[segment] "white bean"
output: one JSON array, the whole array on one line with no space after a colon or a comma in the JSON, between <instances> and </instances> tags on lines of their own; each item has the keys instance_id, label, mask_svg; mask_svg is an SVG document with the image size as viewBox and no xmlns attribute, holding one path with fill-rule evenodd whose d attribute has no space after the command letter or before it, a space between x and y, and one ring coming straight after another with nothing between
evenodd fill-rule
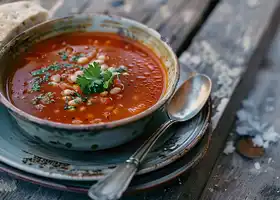
<instances>
[{"instance_id":1,"label":"white bean","mask_svg":"<svg viewBox=\"0 0 280 200\"><path fill-rule=\"evenodd\" d=\"M104 60L95 60L92 62L100 63L98 64L103 64L104 62Z\"/></svg>"},{"instance_id":2,"label":"white bean","mask_svg":"<svg viewBox=\"0 0 280 200\"><path fill-rule=\"evenodd\" d=\"M50 78L53 82L57 83L60 82L61 76L58 74L51 76L51 78Z\"/></svg>"},{"instance_id":3,"label":"white bean","mask_svg":"<svg viewBox=\"0 0 280 200\"><path fill-rule=\"evenodd\" d=\"M75 83L77 80L77 75L73 74L74 75L69 75L68 79L67 80L72 83Z\"/></svg>"},{"instance_id":4,"label":"white bean","mask_svg":"<svg viewBox=\"0 0 280 200\"><path fill-rule=\"evenodd\" d=\"M75 74L76 76L83 75L84 72L81 70L79 70L75 72Z\"/></svg>"},{"instance_id":5,"label":"white bean","mask_svg":"<svg viewBox=\"0 0 280 200\"><path fill-rule=\"evenodd\" d=\"M80 57L79 59L78 57L77 63L80 64L85 64L89 62L89 59L86 57Z\"/></svg>"},{"instance_id":6,"label":"white bean","mask_svg":"<svg viewBox=\"0 0 280 200\"><path fill-rule=\"evenodd\" d=\"M55 86L57 86L59 84L55 82L49 82L48 85Z\"/></svg>"},{"instance_id":7,"label":"white bean","mask_svg":"<svg viewBox=\"0 0 280 200\"><path fill-rule=\"evenodd\" d=\"M75 99L68 102L68 105L71 106L75 106L81 103L82 101L81 102L79 97L79 99L77 98L75 98Z\"/></svg>"},{"instance_id":8,"label":"white bean","mask_svg":"<svg viewBox=\"0 0 280 200\"><path fill-rule=\"evenodd\" d=\"M105 58L105 55L99 55L97 58L97 60L105 60L106 56Z\"/></svg>"},{"instance_id":9,"label":"white bean","mask_svg":"<svg viewBox=\"0 0 280 200\"><path fill-rule=\"evenodd\" d=\"M64 89L66 90L63 90L61 94L64 96L67 96L72 95L76 92L75 91L68 89Z\"/></svg>"},{"instance_id":10,"label":"white bean","mask_svg":"<svg viewBox=\"0 0 280 200\"><path fill-rule=\"evenodd\" d=\"M115 87L110 90L110 94L114 94L112 95L117 94L121 92L121 88L117 87Z\"/></svg>"},{"instance_id":11,"label":"white bean","mask_svg":"<svg viewBox=\"0 0 280 200\"><path fill-rule=\"evenodd\" d=\"M101 66L101 70L103 70L103 71L108 69L108 65L106 64L102 64Z\"/></svg>"},{"instance_id":12,"label":"white bean","mask_svg":"<svg viewBox=\"0 0 280 200\"><path fill-rule=\"evenodd\" d=\"M108 92L106 91L103 92L102 93L101 91L100 96L104 97L108 95Z\"/></svg>"}]
</instances>

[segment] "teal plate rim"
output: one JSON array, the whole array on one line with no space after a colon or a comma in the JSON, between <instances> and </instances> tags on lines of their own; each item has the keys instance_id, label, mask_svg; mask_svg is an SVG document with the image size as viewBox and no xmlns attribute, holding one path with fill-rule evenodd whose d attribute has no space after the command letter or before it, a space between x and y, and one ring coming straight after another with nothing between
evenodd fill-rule
<instances>
[{"instance_id":1,"label":"teal plate rim","mask_svg":"<svg viewBox=\"0 0 280 200\"><path fill-rule=\"evenodd\" d=\"M141 175L134 179L126 192L126 194L147 190L168 183L192 168L205 156L210 145L212 137L212 131L210 126L206 129L206 133L190 152L168 166L164 168L155 171L148 174ZM30 182L34 184L58 190L71 192L82 193L87 193L88 189L94 182L90 181L88 182L80 181L82 182L72 181L65 181L42 177L36 175L30 174L12 167L0 162L0 171L7 173L11 176L24 181Z\"/></svg>"}]
</instances>

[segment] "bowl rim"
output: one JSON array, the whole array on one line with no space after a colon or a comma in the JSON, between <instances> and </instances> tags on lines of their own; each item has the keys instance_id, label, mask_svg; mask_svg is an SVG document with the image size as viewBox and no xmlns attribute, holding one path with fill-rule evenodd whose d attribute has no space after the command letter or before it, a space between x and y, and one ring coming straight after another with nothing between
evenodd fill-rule
<instances>
[{"instance_id":1,"label":"bowl rim","mask_svg":"<svg viewBox=\"0 0 280 200\"><path fill-rule=\"evenodd\" d=\"M149 34L158 35L159 39L168 51L171 52L172 57L175 61L175 66L176 70L175 77L175 83L170 90L172 91L163 98L158 100L154 105L142 112L136 115L118 120L114 121L97 124L69 124L51 121L49 120L40 118L27 113L13 105L4 95L3 92L0 92L0 102L7 108L26 120L43 126L47 126L60 129L80 130L98 130L106 128L113 128L132 123L144 118L150 115L157 110L164 106L167 101L174 95L179 79L180 75L180 67L178 59L171 47L161 35L155 30L139 22L127 18L114 15L96 14L90 13L92 14L77 14L59 18L47 20L47 21L40 23L22 32L8 42L1 48L0 52L0 56L4 54L6 50L11 46L15 44L15 41L32 31L33 29L38 28L47 24L51 23L55 23L64 20L70 19L74 19L78 17L109 17L113 19L116 18L119 20L124 21L142 28Z\"/></svg>"}]
</instances>

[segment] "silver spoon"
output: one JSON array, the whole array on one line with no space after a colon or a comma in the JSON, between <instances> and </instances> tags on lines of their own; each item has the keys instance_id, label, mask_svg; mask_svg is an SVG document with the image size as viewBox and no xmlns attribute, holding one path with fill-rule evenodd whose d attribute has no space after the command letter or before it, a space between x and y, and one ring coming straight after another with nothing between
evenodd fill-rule
<instances>
[{"instance_id":1,"label":"silver spoon","mask_svg":"<svg viewBox=\"0 0 280 200\"><path fill-rule=\"evenodd\" d=\"M169 120L162 125L160 127L126 162L117 166L115 170L103 179L98 182L91 187L88 192L89 197L95 200L115 200L119 199L127 188L136 172L140 164L143 160L147 154L157 141L169 127L175 123L179 122L183 122L188 120L194 117L203 107L207 101L210 95L212 84L210 78L202 74L198 74L191 77L183 83L172 98L168 103L166 108L169 118Z\"/></svg>"}]
</instances>

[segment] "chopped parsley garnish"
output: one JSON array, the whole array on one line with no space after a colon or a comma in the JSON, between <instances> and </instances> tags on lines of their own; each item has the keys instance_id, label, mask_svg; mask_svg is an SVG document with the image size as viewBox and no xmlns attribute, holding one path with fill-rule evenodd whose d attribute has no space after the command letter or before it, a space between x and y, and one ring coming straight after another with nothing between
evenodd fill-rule
<instances>
[{"instance_id":1,"label":"chopped parsley garnish","mask_svg":"<svg viewBox=\"0 0 280 200\"><path fill-rule=\"evenodd\" d=\"M32 72L31 73L32 76L37 76L33 81L32 87L31 90L34 91L40 91L42 82L46 82L49 81L49 78L51 75L49 71L57 71L61 69L62 67L61 65L57 63L54 63L50 65L34 71ZM40 76L43 75L42 77L37 77Z\"/></svg>"},{"instance_id":2,"label":"chopped parsley garnish","mask_svg":"<svg viewBox=\"0 0 280 200\"><path fill-rule=\"evenodd\" d=\"M77 83L80 87L84 94L100 93L108 89L113 83L114 77L120 75L121 73L126 71L126 67L114 68L110 68L105 70L101 70L101 66L99 63L93 62L95 63L90 63L88 68L84 70L84 74L80 76L78 76L77 81Z\"/></svg>"},{"instance_id":3,"label":"chopped parsley garnish","mask_svg":"<svg viewBox=\"0 0 280 200\"><path fill-rule=\"evenodd\" d=\"M82 70L86 69L82 66L75 66L77 67L81 70Z\"/></svg>"},{"instance_id":4,"label":"chopped parsley garnish","mask_svg":"<svg viewBox=\"0 0 280 200\"><path fill-rule=\"evenodd\" d=\"M37 78L33 79L33 81L31 89L33 91L40 91L41 87L42 86L40 86L43 81L43 79L39 77L35 77Z\"/></svg>"},{"instance_id":5,"label":"chopped parsley garnish","mask_svg":"<svg viewBox=\"0 0 280 200\"><path fill-rule=\"evenodd\" d=\"M80 94L77 92L76 93L75 91L74 96L81 98L83 102L86 102L88 98L89 97L85 97Z\"/></svg>"},{"instance_id":6,"label":"chopped parsley garnish","mask_svg":"<svg viewBox=\"0 0 280 200\"><path fill-rule=\"evenodd\" d=\"M77 62L79 58L83 57L86 55L82 53L74 55L73 55L70 60L72 62Z\"/></svg>"},{"instance_id":7,"label":"chopped parsley garnish","mask_svg":"<svg viewBox=\"0 0 280 200\"><path fill-rule=\"evenodd\" d=\"M33 102L31 103L35 105L38 104L40 102L44 104L49 104L55 102L54 98L53 100L54 96L54 93L52 92L48 92L44 94L40 94L40 95L34 97L31 102Z\"/></svg>"},{"instance_id":8,"label":"chopped parsley garnish","mask_svg":"<svg viewBox=\"0 0 280 200\"><path fill-rule=\"evenodd\" d=\"M66 61L68 59L68 55L66 51L61 51L58 53L63 61Z\"/></svg>"},{"instance_id":9,"label":"chopped parsley garnish","mask_svg":"<svg viewBox=\"0 0 280 200\"><path fill-rule=\"evenodd\" d=\"M53 64L48 66L48 70L55 71L57 71L61 69L61 65L57 63L55 63Z\"/></svg>"},{"instance_id":10,"label":"chopped parsley garnish","mask_svg":"<svg viewBox=\"0 0 280 200\"><path fill-rule=\"evenodd\" d=\"M65 104L64 109L65 110L71 110L77 108L75 106L71 106L67 104Z\"/></svg>"},{"instance_id":11,"label":"chopped parsley garnish","mask_svg":"<svg viewBox=\"0 0 280 200\"><path fill-rule=\"evenodd\" d=\"M64 66L62 67L70 68L74 66L73 64L65 63L61 64Z\"/></svg>"},{"instance_id":12,"label":"chopped parsley garnish","mask_svg":"<svg viewBox=\"0 0 280 200\"><path fill-rule=\"evenodd\" d=\"M55 63L46 67L44 67L40 69L36 70L32 72L31 73L32 76L44 75L46 72L51 71L57 71L61 69L61 66L59 64Z\"/></svg>"},{"instance_id":13,"label":"chopped parsley garnish","mask_svg":"<svg viewBox=\"0 0 280 200\"><path fill-rule=\"evenodd\" d=\"M49 81L50 73L48 72L47 71L43 77L43 81L45 82Z\"/></svg>"}]
</instances>

